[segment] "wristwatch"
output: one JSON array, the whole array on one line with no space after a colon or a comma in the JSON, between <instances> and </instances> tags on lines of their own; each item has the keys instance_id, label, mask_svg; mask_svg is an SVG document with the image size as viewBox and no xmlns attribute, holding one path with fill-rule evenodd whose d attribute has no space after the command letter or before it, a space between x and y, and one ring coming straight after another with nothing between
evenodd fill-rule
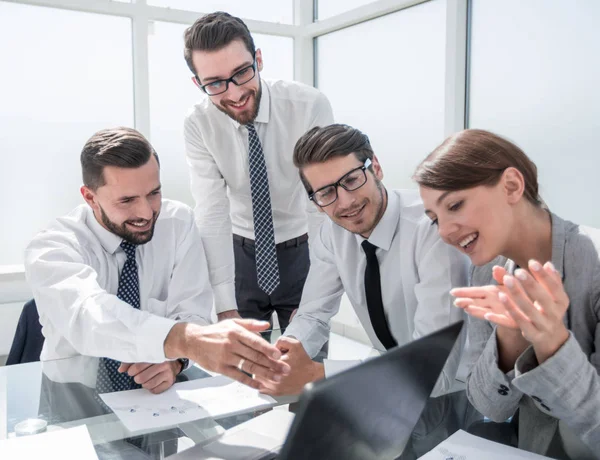
<instances>
[{"instance_id":1,"label":"wristwatch","mask_svg":"<svg viewBox=\"0 0 600 460\"><path fill-rule=\"evenodd\" d=\"M185 358L178 358L177 361L181 363L181 369L179 373L180 373L187 369L187 368L189 364L189 359Z\"/></svg>"}]
</instances>

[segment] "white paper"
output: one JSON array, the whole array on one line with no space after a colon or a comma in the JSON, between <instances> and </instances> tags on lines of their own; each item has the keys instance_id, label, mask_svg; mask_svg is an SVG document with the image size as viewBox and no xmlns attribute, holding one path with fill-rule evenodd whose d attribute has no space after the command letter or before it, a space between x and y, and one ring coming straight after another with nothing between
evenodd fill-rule
<instances>
[{"instance_id":1,"label":"white paper","mask_svg":"<svg viewBox=\"0 0 600 460\"><path fill-rule=\"evenodd\" d=\"M463 430L459 430L437 446L432 450L420 458L420 460L479 460L483 459L490 460L539 460L550 458L491 441L469 434Z\"/></svg>"},{"instance_id":2,"label":"white paper","mask_svg":"<svg viewBox=\"0 0 600 460\"><path fill-rule=\"evenodd\" d=\"M0 458L4 460L23 459L50 459L59 458L62 460L98 460L88 431L86 425L82 425L77 427L66 429L56 429L43 433L30 436L18 437L0 441Z\"/></svg>"},{"instance_id":3,"label":"white paper","mask_svg":"<svg viewBox=\"0 0 600 460\"><path fill-rule=\"evenodd\" d=\"M168 458L172 460L255 460L263 457L268 453L278 453L284 444L294 418L294 414L287 411L273 410L234 427L228 430L221 436L207 444L195 446Z\"/></svg>"},{"instance_id":4,"label":"white paper","mask_svg":"<svg viewBox=\"0 0 600 460\"><path fill-rule=\"evenodd\" d=\"M261 395L258 391L223 376L217 376L209 378L198 379L174 384L171 388L161 394L155 395L144 389L133 390L101 394L101 398L113 411L130 432L167 427L204 418L234 415L256 409L269 407L277 404L274 399L265 395Z\"/></svg>"}]
</instances>

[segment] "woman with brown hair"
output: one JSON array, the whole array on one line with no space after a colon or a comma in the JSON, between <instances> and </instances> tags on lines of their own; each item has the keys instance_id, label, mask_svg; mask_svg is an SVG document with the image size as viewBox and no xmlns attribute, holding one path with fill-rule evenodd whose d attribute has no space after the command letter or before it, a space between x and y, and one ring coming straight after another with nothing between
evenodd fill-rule
<instances>
[{"instance_id":1,"label":"woman with brown hair","mask_svg":"<svg viewBox=\"0 0 600 460\"><path fill-rule=\"evenodd\" d=\"M457 299L455 303L469 314L468 338L470 371L467 381L467 394L474 407L494 421L502 422L514 415L518 409L518 447L556 458L577 459L597 458L600 452L600 356L596 351L600 346L599 314L600 310L600 231L564 220L549 211L539 196L536 166L518 146L494 134L481 130L465 130L450 137L430 154L417 168L414 178L419 185L426 213L437 227L442 240L467 254L474 265L471 272L471 287L456 289L451 292Z\"/></svg>"}]
</instances>

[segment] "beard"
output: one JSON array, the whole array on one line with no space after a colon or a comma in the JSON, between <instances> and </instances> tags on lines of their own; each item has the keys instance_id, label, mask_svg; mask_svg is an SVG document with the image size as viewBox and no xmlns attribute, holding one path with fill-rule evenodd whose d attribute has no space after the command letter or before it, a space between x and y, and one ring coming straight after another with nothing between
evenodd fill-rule
<instances>
[{"instance_id":1,"label":"beard","mask_svg":"<svg viewBox=\"0 0 600 460\"><path fill-rule=\"evenodd\" d=\"M241 113L237 113L232 109L228 109L228 101L223 101L218 105L216 105L217 109L237 122L241 125L245 125L254 122L258 114L262 92L262 83L259 79L259 85L258 90L254 92L251 90L245 94L241 99L247 96L250 99L254 99L250 102L254 104Z\"/></svg>"},{"instance_id":2,"label":"beard","mask_svg":"<svg viewBox=\"0 0 600 460\"><path fill-rule=\"evenodd\" d=\"M144 222L146 219L133 219L125 221L119 225L109 219L101 206L100 209L102 222L108 230L130 243L137 245L141 245L147 243L152 239L157 218L158 218L159 212L154 212L153 214L151 226L149 230L142 232L136 232L130 231L127 227L127 223L133 223Z\"/></svg>"},{"instance_id":3,"label":"beard","mask_svg":"<svg viewBox=\"0 0 600 460\"><path fill-rule=\"evenodd\" d=\"M375 200L366 200L350 209L338 210L334 216L334 220L338 225L352 233L362 235L370 234L375 228L381 219L385 211L387 192L381 181L374 177L375 182L379 197ZM369 205L369 201L374 208L374 214L370 220L348 225L342 216L356 211L362 207Z\"/></svg>"}]
</instances>

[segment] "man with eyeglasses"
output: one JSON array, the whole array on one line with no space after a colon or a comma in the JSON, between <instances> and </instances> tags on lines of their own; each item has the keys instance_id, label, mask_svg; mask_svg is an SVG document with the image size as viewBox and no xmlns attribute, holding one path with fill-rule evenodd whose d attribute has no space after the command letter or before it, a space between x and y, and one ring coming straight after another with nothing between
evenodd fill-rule
<instances>
[{"instance_id":1,"label":"man with eyeglasses","mask_svg":"<svg viewBox=\"0 0 600 460\"><path fill-rule=\"evenodd\" d=\"M292 371L277 382L260 379L262 392L274 395L299 393L306 383L323 378L357 362L336 362L329 360L319 363L312 360L328 337L330 320L339 310L342 294L346 293L354 310L374 347L384 351L430 333L461 319L463 313L453 306L449 292L453 287L466 285L468 263L465 257L441 240L424 215L424 209L417 190L386 190L382 182L383 174L382 168L370 145L368 137L358 130L346 125L335 124L322 128L315 127L298 140L294 152L294 160L309 196L318 210L329 217L311 245L311 265L298 312L276 345L284 353L281 359L290 365ZM452 354L434 390L434 394L442 394L453 386L461 352L459 346Z\"/></svg>"},{"instance_id":2,"label":"man with eyeglasses","mask_svg":"<svg viewBox=\"0 0 600 460\"><path fill-rule=\"evenodd\" d=\"M293 82L263 80L260 76L264 64L261 50L255 48L252 36L243 21L224 12L216 12L200 18L185 32L185 59L193 75L193 81L206 97L187 116L184 127L186 153L191 172L192 192L196 202L195 213L208 261L210 280L215 294L215 307L219 319L239 316L271 321L273 311L277 312L281 328L285 328L293 311L297 308L309 267L308 241L323 220L307 198L292 159L293 148L297 139L311 127L333 123L332 110L326 97L314 88Z\"/></svg>"}]
</instances>

